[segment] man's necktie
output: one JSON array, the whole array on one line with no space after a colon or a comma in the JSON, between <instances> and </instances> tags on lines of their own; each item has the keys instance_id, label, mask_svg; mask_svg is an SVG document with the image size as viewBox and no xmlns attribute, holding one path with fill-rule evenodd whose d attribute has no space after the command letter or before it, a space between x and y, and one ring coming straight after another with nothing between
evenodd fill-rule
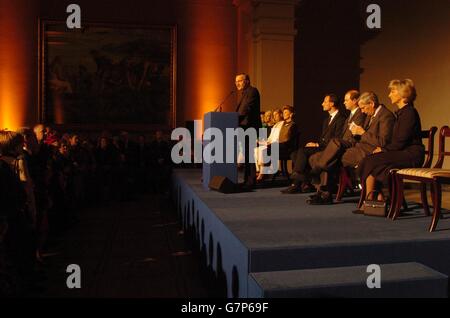
<instances>
[{"instance_id":1,"label":"man's necktie","mask_svg":"<svg viewBox=\"0 0 450 318\"><path fill-rule=\"evenodd\" d=\"M350 124L353 117L353 115L351 112L348 119L348 123Z\"/></svg>"},{"instance_id":2,"label":"man's necktie","mask_svg":"<svg viewBox=\"0 0 450 318\"><path fill-rule=\"evenodd\" d=\"M369 122L368 126L366 127L369 128L370 128L371 124L372 124L375 117L376 116L371 116Z\"/></svg>"}]
</instances>

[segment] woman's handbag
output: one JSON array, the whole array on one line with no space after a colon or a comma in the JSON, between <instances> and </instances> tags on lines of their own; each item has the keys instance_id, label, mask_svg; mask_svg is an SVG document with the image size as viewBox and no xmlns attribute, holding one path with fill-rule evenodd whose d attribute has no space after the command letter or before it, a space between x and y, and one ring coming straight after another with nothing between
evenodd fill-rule
<instances>
[{"instance_id":1,"label":"woman's handbag","mask_svg":"<svg viewBox=\"0 0 450 318\"><path fill-rule=\"evenodd\" d=\"M375 199L369 200L368 198L372 193L376 193L378 191L373 191L368 194L367 195L363 205L364 205L364 215L372 216L385 217L387 216L387 205L385 200L380 201Z\"/></svg>"}]
</instances>

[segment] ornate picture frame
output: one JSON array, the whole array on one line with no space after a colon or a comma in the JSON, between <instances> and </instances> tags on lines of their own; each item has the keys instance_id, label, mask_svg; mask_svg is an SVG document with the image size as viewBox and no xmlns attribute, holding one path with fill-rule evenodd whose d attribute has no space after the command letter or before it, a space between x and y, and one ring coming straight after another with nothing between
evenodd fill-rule
<instances>
[{"instance_id":1,"label":"ornate picture frame","mask_svg":"<svg viewBox=\"0 0 450 318\"><path fill-rule=\"evenodd\" d=\"M176 123L176 26L142 26L96 23L84 23L81 29L68 29L64 21L40 20L39 37L39 122L67 129L101 130L105 129L138 130L142 131L159 129L168 130L174 128Z\"/></svg>"}]
</instances>

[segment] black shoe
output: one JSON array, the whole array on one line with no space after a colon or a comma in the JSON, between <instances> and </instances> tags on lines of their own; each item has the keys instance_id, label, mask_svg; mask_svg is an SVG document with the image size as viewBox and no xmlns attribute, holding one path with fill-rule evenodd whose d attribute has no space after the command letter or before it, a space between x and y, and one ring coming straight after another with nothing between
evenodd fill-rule
<instances>
[{"instance_id":1,"label":"black shoe","mask_svg":"<svg viewBox=\"0 0 450 318\"><path fill-rule=\"evenodd\" d=\"M286 194L291 194L300 193L302 192L300 188L298 186L292 185L290 186L289 187L285 189L280 191L281 193Z\"/></svg>"},{"instance_id":2,"label":"black shoe","mask_svg":"<svg viewBox=\"0 0 450 318\"><path fill-rule=\"evenodd\" d=\"M249 183L244 183L239 185L239 192L252 192L254 188L254 185Z\"/></svg>"},{"instance_id":3,"label":"black shoe","mask_svg":"<svg viewBox=\"0 0 450 318\"><path fill-rule=\"evenodd\" d=\"M325 194L321 193L323 194L318 195L313 198L307 200L307 203L311 205L328 205L333 204L333 200L331 194Z\"/></svg>"},{"instance_id":4,"label":"black shoe","mask_svg":"<svg viewBox=\"0 0 450 318\"><path fill-rule=\"evenodd\" d=\"M358 210L353 210L352 213L355 214L364 214L364 210L356 209Z\"/></svg>"},{"instance_id":5,"label":"black shoe","mask_svg":"<svg viewBox=\"0 0 450 318\"><path fill-rule=\"evenodd\" d=\"M314 194L309 196L309 199L316 199L320 194L321 193L317 192Z\"/></svg>"},{"instance_id":6,"label":"black shoe","mask_svg":"<svg viewBox=\"0 0 450 318\"><path fill-rule=\"evenodd\" d=\"M309 183L304 183L301 185L301 189L302 193L305 193L316 192L317 190L314 186Z\"/></svg>"}]
</instances>

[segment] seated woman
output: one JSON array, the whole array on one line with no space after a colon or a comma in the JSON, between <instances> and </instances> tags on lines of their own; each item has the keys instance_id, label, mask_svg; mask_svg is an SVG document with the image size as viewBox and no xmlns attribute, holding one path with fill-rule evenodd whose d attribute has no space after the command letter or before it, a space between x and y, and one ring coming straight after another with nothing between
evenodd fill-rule
<instances>
[{"instance_id":1,"label":"seated woman","mask_svg":"<svg viewBox=\"0 0 450 318\"><path fill-rule=\"evenodd\" d=\"M273 128L274 123L273 116L273 112L270 110L265 112L263 117L262 126L263 128L267 128L267 132L270 136L271 129Z\"/></svg>"},{"instance_id":2,"label":"seated woman","mask_svg":"<svg viewBox=\"0 0 450 318\"><path fill-rule=\"evenodd\" d=\"M409 79L404 80L392 80L389 85L390 92L389 97L392 103L397 105L396 118L391 142L383 148L378 147L367 157L362 162L359 169L361 180L365 180L366 184L366 193L373 194L374 190L378 192L378 200L385 200L381 191L382 185L387 183L389 171L394 168L412 168L422 166L424 159L424 148L421 137L421 123L419 115L413 104L416 98L416 90L413 81ZM375 199L370 194L369 199ZM357 214L363 211L356 211Z\"/></svg>"},{"instance_id":3,"label":"seated woman","mask_svg":"<svg viewBox=\"0 0 450 318\"><path fill-rule=\"evenodd\" d=\"M288 105L283 107L283 119L282 124L278 123L273 127L272 131L278 131L275 134L275 138L271 139L271 138L266 142L262 142L263 147L258 147L259 151L256 157L259 161L256 161L261 164L259 168L261 172L258 176L257 181L260 181L264 179L266 175L270 174L274 174L276 172L272 162L269 168L264 165L262 155L264 150L267 149L270 151L271 144L278 143L279 147L279 158L288 157L289 153L292 151L295 146L295 140L297 133L297 126L293 120L294 112L294 108ZM262 168L263 166L264 170Z\"/></svg>"},{"instance_id":4,"label":"seated woman","mask_svg":"<svg viewBox=\"0 0 450 318\"><path fill-rule=\"evenodd\" d=\"M269 136L267 140L258 141L259 145L255 150L255 161L257 173L259 173L264 165L263 162L263 153L271 143L278 142L279 137L281 129L284 123L283 118L283 114L281 109L277 109L272 112L274 125L273 125ZM264 176L258 176L257 180L261 180Z\"/></svg>"},{"instance_id":5,"label":"seated woman","mask_svg":"<svg viewBox=\"0 0 450 318\"><path fill-rule=\"evenodd\" d=\"M260 111L260 117L262 125L262 128L266 128L267 126L265 124L265 113L264 111Z\"/></svg>"}]
</instances>

